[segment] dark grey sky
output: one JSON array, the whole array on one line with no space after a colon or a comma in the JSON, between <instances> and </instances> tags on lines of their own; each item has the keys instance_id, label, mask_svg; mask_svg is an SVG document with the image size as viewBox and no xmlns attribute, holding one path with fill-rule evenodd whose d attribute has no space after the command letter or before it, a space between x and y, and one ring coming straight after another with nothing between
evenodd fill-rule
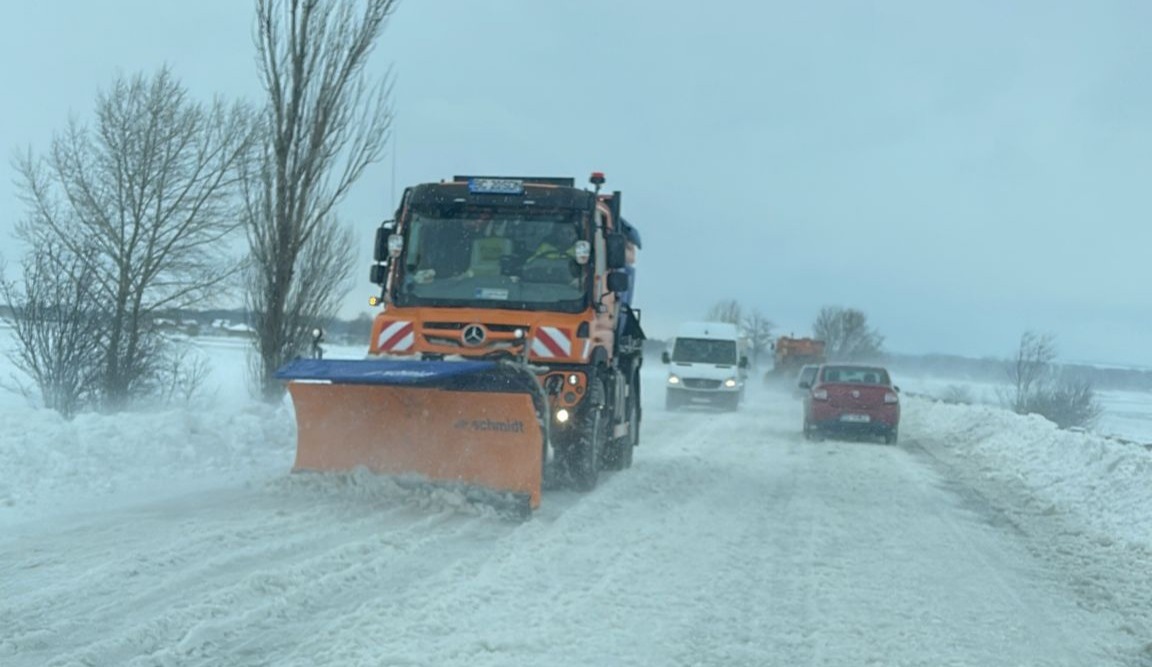
<instances>
[{"instance_id":1,"label":"dark grey sky","mask_svg":"<svg viewBox=\"0 0 1152 667\"><path fill-rule=\"evenodd\" d=\"M696 5L642 1L408 0L402 2L375 57L374 70L396 70L396 186L470 172L575 175L603 169L611 187L624 190L625 214L643 230L637 297L653 335L668 335L678 320L700 318L715 299L734 298L774 319L784 331L805 332L822 304L863 308L894 351L1007 355L1026 327L1055 332L1066 359L1152 364L1152 299L1147 258L1152 249L1152 51L1152 4L1143 0L799 2L719 1ZM7 3L0 27L0 148L42 147L72 112L88 119L95 93L115 76L169 64L194 93L256 98L259 94L251 41L251 4L242 0L199 0L194 3L117 0L99 2L27 0ZM391 159L368 172L341 212L355 224L365 249L357 275L367 273L370 234L393 207ZM10 230L21 210L8 179L0 180L0 249L13 264ZM371 286L364 281L349 299L348 314L365 310Z\"/></svg>"}]
</instances>

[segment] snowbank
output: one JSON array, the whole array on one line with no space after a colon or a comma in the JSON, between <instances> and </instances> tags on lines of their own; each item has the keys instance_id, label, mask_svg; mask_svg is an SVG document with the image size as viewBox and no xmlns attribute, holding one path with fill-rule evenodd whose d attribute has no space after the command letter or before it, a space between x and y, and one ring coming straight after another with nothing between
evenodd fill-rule
<instances>
[{"instance_id":1,"label":"snowbank","mask_svg":"<svg viewBox=\"0 0 1152 667\"><path fill-rule=\"evenodd\" d=\"M947 448L956 461L962 460L985 477L997 481L1022 483L1036 499L1043 511L1076 514L1105 535L1152 549L1152 523L1147 522L1152 513L1152 452L1139 445L1127 444L1092 434L1063 431L1036 415L1022 416L994 407L943 404L921 399L908 399L903 430L906 434L931 440L934 445Z\"/></svg>"},{"instance_id":2,"label":"snowbank","mask_svg":"<svg viewBox=\"0 0 1152 667\"><path fill-rule=\"evenodd\" d=\"M176 409L159 412L112 415L82 414L69 423L50 410L0 406L0 521L26 519L50 509L86 509L155 494L165 495L253 479L273 471L283 472L291 467L294 441L293 418L288 409L249 402L210 410Z\"/></svg>"}]
</instances>

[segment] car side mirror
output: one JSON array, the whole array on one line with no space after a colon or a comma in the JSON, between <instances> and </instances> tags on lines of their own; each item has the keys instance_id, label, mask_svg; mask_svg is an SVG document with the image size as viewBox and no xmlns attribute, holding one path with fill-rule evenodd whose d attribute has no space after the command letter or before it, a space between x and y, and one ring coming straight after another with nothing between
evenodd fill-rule
<instances>
[{"instance_id":1,"label":"car side mirror","mask_svg":"<svg viewBox=\"0 0 1152 667\"><path fill-rule=\"evenodd\" d=\"M628 274L620 271L613 271L606 276L606 286L609 292L620 293L627 292L630 286L630 282Z\"/></svg>"},{"instance_id":2,"label":"car side mirror","mask_svg":"<svg viewBox=\"0 0 1152 667\"><path fill-rule=\"evenodd\" d=\"M669 364L671 360L668 352L664 351L663 353L662 351L661 359L664 364Z\"/></svg>"},{"instance_id":3,"label":"car side mirror","mask_svg":"<svg viewBox=\"0 0 1152 667\"><path fill-rule=\"evenodd\" d=\"M895 386L895 384L893 387L895 391L895 392L899 393L901 391L899 386Z\"/></svg>"},{"instance_id":4,"label":"car side mirror","mask_svg":"<svg viewBox=\"0 0 1152 667\"><path fill-rule=\"evenodd\" d=\"M804 389L810 389L811 387L811 383L807 381L802 381L798 383L799 388Z\"/></svg>"}]
</instances>

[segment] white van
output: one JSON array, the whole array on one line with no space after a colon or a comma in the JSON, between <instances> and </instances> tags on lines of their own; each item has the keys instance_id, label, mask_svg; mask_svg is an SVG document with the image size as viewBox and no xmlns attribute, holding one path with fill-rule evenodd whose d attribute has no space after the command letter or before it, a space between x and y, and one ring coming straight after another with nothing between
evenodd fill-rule
<instances>
[{"instance_id":1,"label":"white van","mask_svg":"<svg viewBox=\"0 0 1152 667\"><path fill-rule=\"evenodd\" d=\"M666 408L671 410L688 403L709 403L735 410L742 401L748 361L744 353L744 342L737 325L720 322L688 322L681 325L670 349L663 352L662 361L670 366L666 387Z\"/></svg>"}]
</instances>

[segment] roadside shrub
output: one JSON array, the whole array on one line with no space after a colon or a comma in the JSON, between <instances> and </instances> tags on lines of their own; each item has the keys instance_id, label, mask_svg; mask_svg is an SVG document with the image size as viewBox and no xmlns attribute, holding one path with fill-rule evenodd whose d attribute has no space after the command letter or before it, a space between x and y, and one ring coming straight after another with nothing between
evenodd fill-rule
<instances>
[{"instance_id":1,"label":"roadside shrub","mask_svg":"<svg viewBox=\"0 0 1152 667\"><path fill-rule=\"evenodd\" d=\"M1089 428L1095 424L1102 412L1102 407L1096 398L1094 390L1090 382L1084 379L1064 378L1058 382L1041 388L1031 393L1025 402L1017 411L1023 414L1033 413L1044 417L1062 429L1079 428Z\"/></svg>"},{"instance_id":2,"label":"roadside shrub","mask_svg":"<svg viewBox=\"0 0 1152 667\"><path fill-rule=\"evenodd\" d=\"M941 401L951 404L960 404L969 405L975 402L969 387L962 385L954 385L946 386L939 396Z\"/></svg>"}]
</instances>

